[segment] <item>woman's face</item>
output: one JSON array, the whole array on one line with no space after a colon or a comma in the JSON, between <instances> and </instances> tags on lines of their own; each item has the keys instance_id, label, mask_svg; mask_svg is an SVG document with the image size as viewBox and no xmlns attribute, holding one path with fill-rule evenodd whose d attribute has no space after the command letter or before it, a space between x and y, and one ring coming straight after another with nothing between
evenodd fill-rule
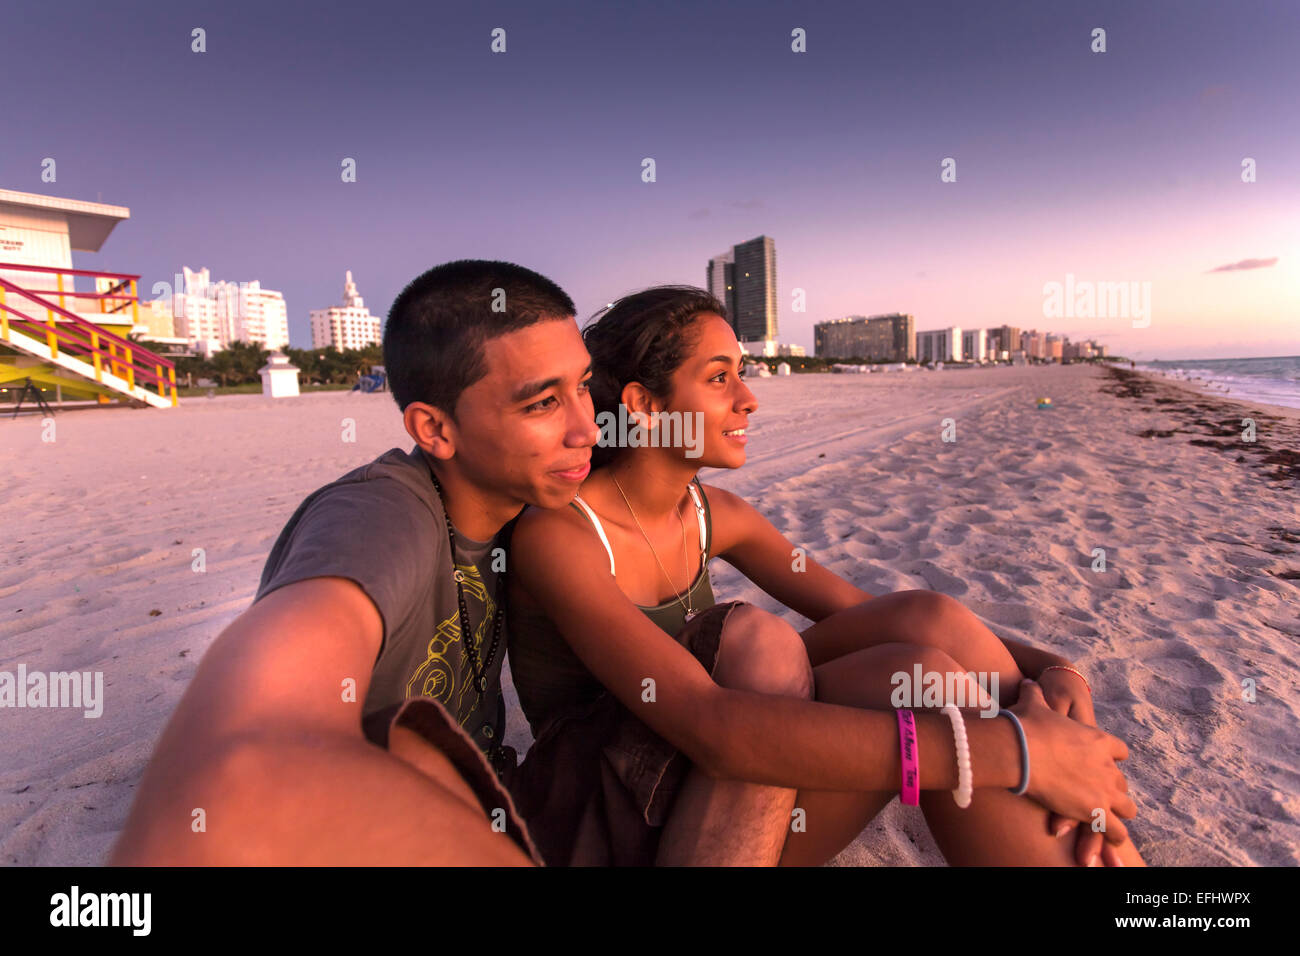
<instances>
[{"instance_id":1,"label":"woman's face","mask_svg":"<svg viewBox=\"0 0 1300 956\"><path fill-rule=\"evenodd\" d=\"M757 399L741 380L742 351L729 323L718 314L707 313L697 317L694 331L698 339L694 348L672 377L672 392L666 410L694 416L688 434L696 438L692 446L683 451L688 461L702 467L738 468L746 462L746 432L748 417L758 409Z\"/></svg>"}]
</instances>

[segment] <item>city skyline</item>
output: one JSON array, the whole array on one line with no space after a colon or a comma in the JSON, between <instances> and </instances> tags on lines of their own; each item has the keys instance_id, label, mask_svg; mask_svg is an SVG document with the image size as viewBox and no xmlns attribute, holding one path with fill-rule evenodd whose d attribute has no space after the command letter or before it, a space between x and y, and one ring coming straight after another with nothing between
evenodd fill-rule
<instances>
[{"instance_id":1,"label":"city skyline","mask_svg":"<svg viewBox=\"0 0 1300 956\"><path fill-rule=\"evenodd\" d=\"M131 207L101 254L78 253L78 267L141 273L143 291L194 261L229 279L257 280L284 293L294 347L310 342L309 313L336 300L339 275L350 268L381 316L407 281L435 263L463 257L508 258L550 276L575 298L580 323L610 299L650 284L701 283L700 262L760 234L779 242L778 340L811 348L814 323L844 316L901 311L917 316L917 330L1017 325L1105 343L1113 354L1164 359L1294 354L1300 306L1300 129L1292 122L1300 10L1278 2L1235 8L1183 3L1177 15L1101 2L1082 12L1013 2L988 11L943 4L871 12L840 3L806 11L755 3L741 20L722 7L691 7L688 30L670 2L637 10L499 7L486 16L467 6L370 16L330 4L302 20L289 11L178 6L127 20L89 5L26 9L23 28L0 42L13 75L46 77L11 105L0 187ZM1150 283L1151 325L1135 329L1129 317L1045 317L1045 284L1089 281ZM113 135L89 137L75 105L93 95ZM507 29L507 53L490 53L491 29ZM1107 52L1088 49L1093 28L1106 29ZM44 51L58 47L66 67L48 72ZM206 53L190 52L193 28L205 28ZM790 50L793 28L806 30L807 53ZM356 183L339 179L343 159L356 159ZM122 64L110 52L127 47L148 55ZM1242 182L1243 159L1256 161L1256 182ZM956 182L940 181L946 159L955 158ZM806 312L792 311L792 290L804 289ZM57 179L41 181L44 160L57 161ZM655 159L655 182L643 182L644 158ZM727 101L724 115L701 105Z\"/></svg>"}]
</instances>

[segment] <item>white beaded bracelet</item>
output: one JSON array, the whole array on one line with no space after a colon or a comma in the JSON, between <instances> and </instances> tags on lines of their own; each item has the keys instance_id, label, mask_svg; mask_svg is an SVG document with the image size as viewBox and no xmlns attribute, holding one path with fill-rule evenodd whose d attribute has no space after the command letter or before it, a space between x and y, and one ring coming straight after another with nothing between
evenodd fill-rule
<instances>
[{"instance_id":1,"label":"white beaded bracelet","mask_svg":"<svg viewBox=\"0 0 1300 956\"><path fill-rule=\"evenodd\" d=\"M958 788L952 791L954 799L959 808L968 808L972 798L972 765L963 714L956 706L950 704L943 707L941 712L949 717L953 729L959 776Z\"/></svg>"}]
</instances>

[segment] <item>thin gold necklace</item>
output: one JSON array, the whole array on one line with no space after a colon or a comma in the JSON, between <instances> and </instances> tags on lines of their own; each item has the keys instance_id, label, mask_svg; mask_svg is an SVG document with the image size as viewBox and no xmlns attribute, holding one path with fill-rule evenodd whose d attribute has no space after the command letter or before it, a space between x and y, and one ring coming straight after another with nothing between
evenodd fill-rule
<instances>
[{"instance_id":1,"label":"thin gold necklace","mask_svg":"<svg viewBox=\"0 0 1300 956\"><path fill-rule=\"evenodd\" d=\"M689 621L696 613L693 607L693 602L689 601L694 583L694 579L689 583L686 595L687 601L683 599L676 589L672 579L661 562L648 536L641 525L626 495L616 477L611 472L610 476L628 508L636 524L673 591L676 599L686 612L686 620ZM691 565L689 553L687 546L684 521L681 517L680 509L677 513L682 530L682 537L684 553L688 570Z\"/></svg>"}]
</instances>

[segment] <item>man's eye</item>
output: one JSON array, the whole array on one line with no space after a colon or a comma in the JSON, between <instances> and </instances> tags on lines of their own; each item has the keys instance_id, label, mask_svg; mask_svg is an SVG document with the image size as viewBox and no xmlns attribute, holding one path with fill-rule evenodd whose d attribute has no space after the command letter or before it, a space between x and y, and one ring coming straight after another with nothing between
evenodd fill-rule
<instances>
[{"instance_id":1,"label":"man's eye","mask_svg":"<svg viewBox=\"0 0 1300 956\"><path fill-rule=\"evenodd\" d=\"M553 395L547 398L533 404L526 406L525 411L530 412L543 409L548 403L557 401Z\"/></svg>"},{"instance_id":2,"label":"man's eye","mask_svg":"<svg viewBox=\"0 0 1300 956\"><path fill-rule=\"evenodd\" d=\"M587 379L579 383L579 389L581 393L587 393L590 389L591 378Z\"/></svg>"}]
</instances>

